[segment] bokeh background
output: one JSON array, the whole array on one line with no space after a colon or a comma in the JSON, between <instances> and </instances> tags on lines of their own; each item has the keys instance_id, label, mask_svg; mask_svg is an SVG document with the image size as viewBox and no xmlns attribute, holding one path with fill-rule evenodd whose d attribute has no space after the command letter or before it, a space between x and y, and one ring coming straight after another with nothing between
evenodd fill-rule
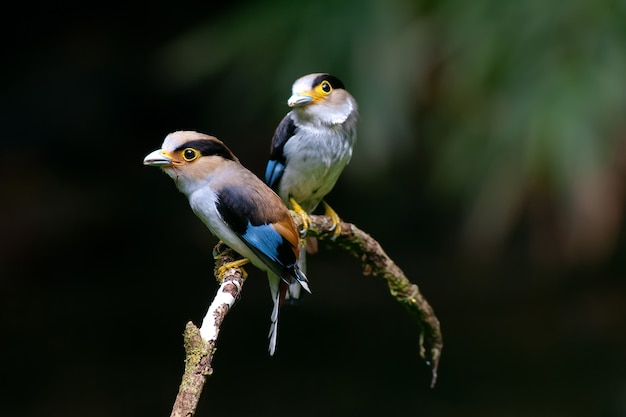
<instances>
[{"instance_id":1,"label":"bokeh background","mask_svg":"<svg viewBox=\"0 0 626 417\"><path fill-rule=\"evenodd\" d=\"M216 241L195 217L170 179L156 169L142 166L142 160L171 130L192 129L219 136L258 176L263 173L273 130L286 111L292 81L309 72L328 71L341 78L360 104L359 136L352 160L328 200L343 218L371 234L428 298L441 322L445 345L436 389L429 389L429 370L418 356L418 328L378 278L362 276L359 263L344 253L324 248L308 261L312 295L282 312L277 356L266 355L271 303L265 277L252 267L243 295L227 318L197 416L295 416L344 415L436 416L626 416L626 247L624 222L626 190L626 1L387 0L317 1L236 1L228 2L86 2L13 4L14 11L3 13L0 112L0 322L2 327L0 413L4 416L169 416L183 369L182 333L187 320L199 324L217 287L212 276L211 250Z\"/></svg>"}]
</instances>

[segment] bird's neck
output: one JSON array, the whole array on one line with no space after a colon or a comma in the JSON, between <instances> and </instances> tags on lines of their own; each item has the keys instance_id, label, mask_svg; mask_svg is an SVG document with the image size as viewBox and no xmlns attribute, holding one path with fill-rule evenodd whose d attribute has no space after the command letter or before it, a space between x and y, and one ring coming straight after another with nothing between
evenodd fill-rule
<instances>
[{"instance_id":1,"label":"bird's neck","mask_svg":"<svg viewBox=\"0 0 626 417\"><path fill-rule=\"evenodd\" d=\"M294 109L292 113L297 124L330 127L344 123L350 116L353 112L353 108L349 103L340 108L328 108L319 106L317 107L308 106L301 108Z\"/></svg>"}]
</instances>

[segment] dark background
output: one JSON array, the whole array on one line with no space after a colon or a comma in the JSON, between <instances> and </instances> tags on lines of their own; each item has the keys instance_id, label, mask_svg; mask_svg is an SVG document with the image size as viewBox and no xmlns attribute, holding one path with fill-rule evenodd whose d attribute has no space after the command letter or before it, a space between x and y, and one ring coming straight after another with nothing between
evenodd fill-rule
<instances>
[{"instance_id":1,"label":"dark background","mask_svg":"<svg viewBox=\"0 0 626 417\"><path fill-rule=\"evenodd\" d=\"M375 0L344 2L239 1L217 6L208 2L19 4L3 14L0 110L0 302L2 387L1 416L168 416L183 372L182 333L187 320L199 325L217 287L212 276L211 247L216 243L167 176L142 164L143 156L159 147L166 134L179 129L203 131L221 138L253 173L263 174L272 132L285 111L292 81L309 72L329 71L341 78L360 104L361 120L353 160L327 200L343 218L371 234L425 295L441 321L445 345L436 389L429 389L429 370L418 356L418 328L378 278L362 276L359 262L344 253L325 249L309 260L308 274L313 294L282 310L277 355L266 354L271 302L265 276L251 267L243 295L225 321L214 362L215 373L207 382L197 415L618 416L626 415L626 293L624 251L625 142L626 6L620 1L525 2Z\"/></svg>"}]
</instances>

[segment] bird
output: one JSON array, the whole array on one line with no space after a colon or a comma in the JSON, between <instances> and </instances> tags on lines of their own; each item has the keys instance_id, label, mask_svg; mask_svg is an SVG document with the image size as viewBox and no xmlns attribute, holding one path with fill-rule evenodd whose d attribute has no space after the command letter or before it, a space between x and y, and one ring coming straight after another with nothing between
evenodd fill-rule
<instances>
[{"instance_id":1,"label":"bird","mask_svg":"<svg viewBox=\"0 0 626 417\"><path fill-rule=\"evenodd\" d=\"M281 198L286 205L294 210L302 219L301 235L305 236L310 225L309 215L322 203L326 214L332 221L333 238L337 237L341 232L339 215L323 200L333 188L344 169L351 159L356 140L357 124L359 118L357 101L346 89L342 81L328 73L311 73L298 78L292 85L292 93L286 102L291 109L282 119L275 130L271 142L270 153L265 172L265 181ZM299 286L291 284L287 297L293 299L299 298ZM300 263L302 270L306 269L306 244L301 247ZM308 239L309 252L314 253L316 249L316 240Z\"/></svg>"},{"instance_id":2,"label":"bird","mask_svg":"<svg viewBox=\"0 0 626 417\"><path fill-rule=\"evenodd\" d=\"M173 179L179 191L186 196L193 212L215 236L244 258L226 265L223 271L230 267L239 267L249 262L267 274L273 306L269 336L269 354L273 356L276 349L278 325L278 311L288 284L296 283L310 293L307 277L299 267L299 231L287 208L278 195L257 176L241 164L239 160L225 144L215 137L195 131L182 130L170 133L166 136L160 148L148 154L144 159L144 165L158 167Z\"/></svg>"}]
</instances>

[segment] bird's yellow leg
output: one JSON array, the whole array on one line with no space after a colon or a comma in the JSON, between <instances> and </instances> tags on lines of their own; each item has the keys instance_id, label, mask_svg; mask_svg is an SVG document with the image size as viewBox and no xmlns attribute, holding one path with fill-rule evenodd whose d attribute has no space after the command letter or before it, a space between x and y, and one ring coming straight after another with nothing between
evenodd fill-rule
<instances>
[{"instance_id":1,"label":"bird's yellow leg","mask_svg":"<svg viewBox=\"0 0 626 417\"><path fill-rule=\"evenodd\" d=\"M217 280L221 282L223 276L229 268L240 268L243 278L246 279L248 275L246 271L241 267L249 263L249 259L244 258L238 260L226 263L218 268L218 275Z\"/></svg>"},{"instance_id":2,"label":"bird's yellow leg","mask_svg":"<svg viewBox=\"0 0 626 417\"><path fill-rule=\"evenodd\" d=\"M341 232L341 228L340 223L341 221L337 213L324 201L322 201L325 211L325 215L331 218L332 223L332 227L329 229L333 231L333 239L335 239Z\"/></svg>"},{"instance_id":3,"label":"bird's yellow leg","mask_svg":"<svg viewBox=\"0 0 626 417\"><path fill-rule=\"evenodd\" d=\"M289 199L289 200L294 212L295 212L301 217L302 221L302 230L300 231L301 235L301 236L305 236L310 226L310 219L306 211L292 198Z\"/></svg>"}]
</instances>

